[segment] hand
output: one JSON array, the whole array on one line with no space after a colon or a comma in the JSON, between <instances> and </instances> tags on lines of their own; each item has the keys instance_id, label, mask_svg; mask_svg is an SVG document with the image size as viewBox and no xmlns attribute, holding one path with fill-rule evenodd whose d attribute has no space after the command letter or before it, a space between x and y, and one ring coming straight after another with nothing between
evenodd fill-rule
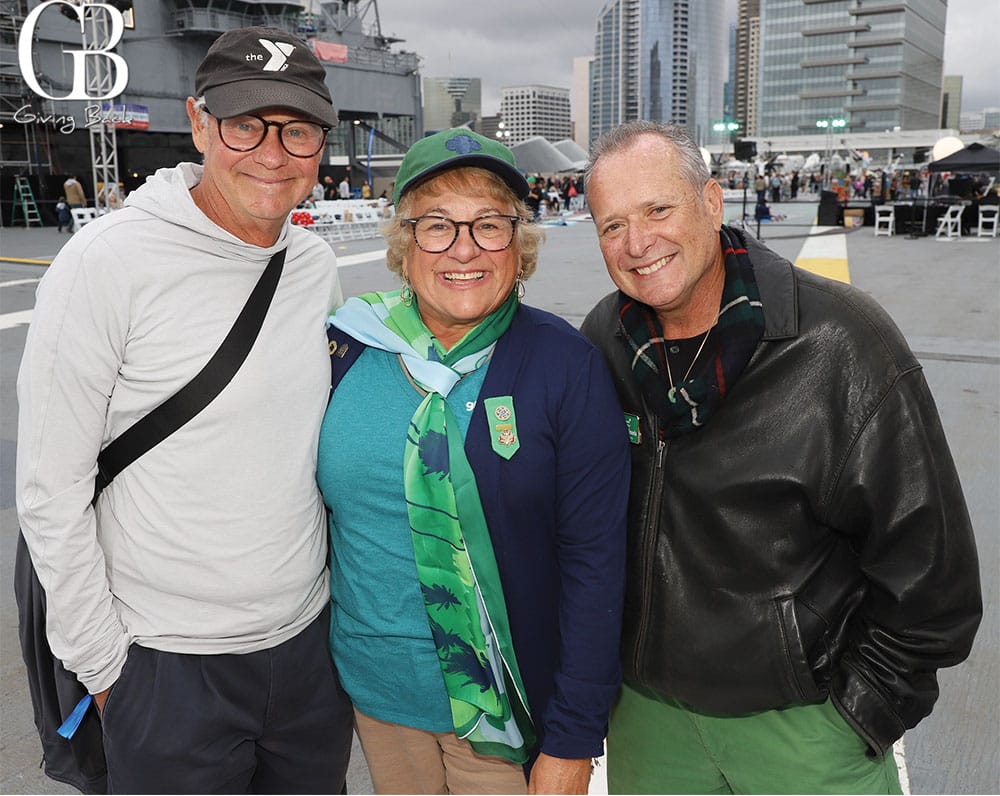
<instances>
[{"instance_id":1,"label":"hand","mask_svg":"<svg viewBox=\"0 0 1000 796\"><path fill-rule=\"evenodd\" d=\"M111 688L109 688L92 695L98 712L99 717L103 716L104 706L110 692Z\"/></svg>"},{"instance_id":2,"label":"hand","mask_svg":"<svg viewBox=\"0 0 1000 796\"><path fill-rule=\"evenodd\" d=\"M574 759L565 759L553 757L541 752L532 768L528 788L528 794L587 794L592 770L592 758Z\"/></svg>"}]
</instances>

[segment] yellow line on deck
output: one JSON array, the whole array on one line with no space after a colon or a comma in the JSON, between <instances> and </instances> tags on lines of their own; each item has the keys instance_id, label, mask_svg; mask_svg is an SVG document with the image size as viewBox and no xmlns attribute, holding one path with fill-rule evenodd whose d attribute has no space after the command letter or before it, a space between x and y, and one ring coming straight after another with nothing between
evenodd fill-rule
<instances>
[{"instance_id":1,"label":"yellow line on deck","mask_svg":"<svg viewBox=\"0 0 1000 796\"><path fill-rule=\"evenodd\" d=\"M850 278L847 259L838 258L809 258L800 256L795 262L795 266L825 277L850 284Z\"/></svg>"},{"instance_id":2,"label":"yellow line on deck","mask_svg":"<svg viewBox=\"0 0 1000 796\"><path fill-rule=\"evenodd\" d=\"M846 283L850 283L846 242L846 234L842 231L838 234L828 227L812 226L809 235L804 242L794 264L798 267L828 278Z\"/></svg>"},{"instance_id":3,"label":"yellow line on deck","mask_svg":"<svg viewBox=\"0 0 1000 796\"><path fill-rule=\"evenodd\" d=\"M41 265L50 265L52 261L50 260L27 259L23 258L0 257L0 262Z\"/></svg>"}]
</instances>

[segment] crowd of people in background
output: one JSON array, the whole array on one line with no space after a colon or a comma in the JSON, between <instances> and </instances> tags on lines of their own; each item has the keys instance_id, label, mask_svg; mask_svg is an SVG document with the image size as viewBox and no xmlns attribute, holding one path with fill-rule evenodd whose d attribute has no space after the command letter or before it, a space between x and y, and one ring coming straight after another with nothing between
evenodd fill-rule
<instances>
[{"instance_id":1,"label":"crowd of people in background","mask_svg":"<svg viewBox=\"0 0 1000 796\"><path fill-rule=\"evenodd\" d=\"M535 220L557 217L565 213L585 210L583 177L582 173L547 175L534 173L525 175L531 190L525 201ZM366 180L357 191L352 188L349 175L345 175L339 183L329 176L323 178L300 204L300 208L314 208L317 202L324 200L349 199L354 198L377 200L380 204L391 203L392 199L384 189L376 198L372 186Z\"/></svg>"},{"instance_id":2,"label":"crowd of people in background","mask_svg":"<svg viewBox=\"0 0 1000 796\"><path fill-rule=\"evenodd\" d=\"M583 208L584 186L582 174L568 175L552 175L545 177L538 173L527 176L530 190L526 203L536 220Z\"/></svg>"},{"instance_id":3,"label":"crowd of people in background","mask_svg":"<svg viewBox=\"0 0 1000 796\"><path fill-rule=\"evenodd\" d=\"M890 172L880 169L875 170L863 169L856 172L834 177L830 180L828 189L838 194L838 200L863 199L895 201L924 197L928 195L928 178L919 170L905 170L901 172ZM757 203L767 201L776 202L793 201L801 197L813 199L824 190L824 175L818 171L803 176L797 169L787 172L771 168L762 173L750 172L743 176L731 169L724 178L717 178L724 189L739 190L746 184L747 189L755 191Z\"/></svg>"},{"instance_id":4,"label":"crowd of people in background","mask_svg":"<svg viewBox=\"0 0 1000 796\"><path fill-rule=\"evenodd\" d=\"M714 175L723 189L741 190L745 185L755 204L753 219L778 220L784 217L769 205L797 200L816 201L824 190L834 192L841 203L857 200L869 200L876 203L904 201L930 197L935 191L930 175L916 169L893 171L882 169L862 169L833 177L826 182L822 171L804 174L797 170L785 171L780 168L767 166L762 174L755 167L743 173L733 170ZM531 190L525 201L535 220L550 219L574 212L586 212L584 180L581 173L547 175L529 172L526 176ZM322 201L358 198L370 200L381 207L392 203L391 187L378 193L367 180L354 188L349 171L338 180L330 175L322 177L298 206L301 210L314 208ZM73 208L88 205L81 183L73 176L63 184L63 191L54 207L59 231L73 232L76 228L70 214ZM967 197L977 204L997 203L997 194L985 183L970 186ZM102 202L112 210L121 204L121 193L107 197L101 196ZM947 178L940 182L939 192L947 191L949 182Z\"/></svg>"}]
</instances>

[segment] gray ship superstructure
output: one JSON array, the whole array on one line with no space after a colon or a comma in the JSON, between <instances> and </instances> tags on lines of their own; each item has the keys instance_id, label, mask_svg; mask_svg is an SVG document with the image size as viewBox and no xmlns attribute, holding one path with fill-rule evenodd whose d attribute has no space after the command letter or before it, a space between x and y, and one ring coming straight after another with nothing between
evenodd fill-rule
<instances>
[{"instance_id":1,"label":"gray ship superstructure","mask_svg":"<svg viewBox=\"0 0 1000 796\"><path fill-rule=\"evenodd\" d=\"M0 30L3 46L0 74L0 192L4 223L9 222L13 179L19 175L28 175L42 203L55 200L64 175L77 174L82 178L91 173L90 126L114 125L119 178L127 192L158 168L200 158L192 143L184 101L192 93L196 67L214 40L225 31L251 25L265 25L284 29L309 42L326 67L328 84L341 122L330 134L321 172L338 178L350 167L352 184L390 179L405 148L423 133L419 57L397 46L402 40L383 35L376 0L288 0L279 3L260 0L143 0L111 3L127 12L128 26L113 49L128 66L126 91L108 101L58 99L73 92L76 66L72 51L86 47L76 11L67 4L51 4L38 14L32 32L24 24L41 0L0 0ZM18 59L18 42L29 33L33 77L51 100L37 94L27 83Z\"/></svg>"}]
</instances>

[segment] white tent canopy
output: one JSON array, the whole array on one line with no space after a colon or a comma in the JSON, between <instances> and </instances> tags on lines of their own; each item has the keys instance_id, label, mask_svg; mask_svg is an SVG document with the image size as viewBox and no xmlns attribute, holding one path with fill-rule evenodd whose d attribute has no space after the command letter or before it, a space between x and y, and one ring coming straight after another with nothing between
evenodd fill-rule
<instances>
[{"instance_id":1,"label":"white tent canopy","mask_svg":"<svg viewBox=\"0 0 1000 796\"><path fill-rule=\"evenodd\" d=\"M555 148L567 157L573 164L577 170L582 171L586 164L588 158L588 154L581 146L571 139L564 139L554 144Z\"/></svg>"},{"instance_id":2,"label":"white tent canopy","mask_svg":"<svg viewBox=\"0 0 1000 796\"><path fill-rule=\"evenodd\" d=\"M574 163L564 154L545 138L540 136L535 136L511 147L518 168L527 173L552 174L559 172L572 172L577 170Z\"/></svg>"}]
</instances>

